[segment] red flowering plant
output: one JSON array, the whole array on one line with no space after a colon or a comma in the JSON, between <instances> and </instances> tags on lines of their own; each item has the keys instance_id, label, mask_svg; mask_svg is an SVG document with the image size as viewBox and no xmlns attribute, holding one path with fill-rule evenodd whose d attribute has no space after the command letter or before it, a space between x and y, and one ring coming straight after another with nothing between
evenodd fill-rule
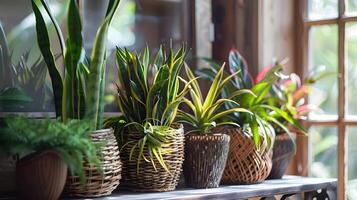
<instances>
[{"instance_id":1,"label":"red flowering plant","mask_svg":"<svg viewBox=\"0 0 357 200\"><path fill-rule=\"evenodd\" d=\"M287 113L295 119L299 121L306 120L308 115L312 111L319 110L319 106L314 104L310 104L306 101L308 96L313 90L312 85L321 79L334 73L332 72L325 72L315 71L310 73L310 75L302 80L300 76L294 73L279 76L279 79L274 83L271 91L271 95L277 97L271 103L282 110ZM289 122L280 117L276 118L282 123L289 127ZM284 130L282 130L277 127L276 130L277 134L284 133ZM294 126L290 126L289 128L294 130ZM295 129L294 132L301 132Z\"/></svg>"}]
</instances>

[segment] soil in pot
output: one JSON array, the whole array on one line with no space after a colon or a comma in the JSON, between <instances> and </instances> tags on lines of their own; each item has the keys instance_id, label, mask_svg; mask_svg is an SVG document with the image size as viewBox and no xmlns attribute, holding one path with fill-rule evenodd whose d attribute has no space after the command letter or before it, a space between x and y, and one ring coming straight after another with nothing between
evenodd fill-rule
<instances>
[{"instance_id":1,"label":"soil in pot","mask_svg":"<svg viewBox=\"0 0 357 200\"><path fill-rule=\"evenodd\" d=\"M171 129L170 135L173 137L168 137L166 143L162 147L167 153L163 154L163 159L169 170L169 172L162 167L158 161L154 158L155 168L151 162L147 162L143 160L140 163L139 170L137 167L137 158L140 150L137 147L132 153L132 160L130 160L130 151L139 139L142 138L142 134L134 131L128 133L127 143L122 150L121 154L123 163L123 169L122 174L123 178L121 182L120 189L143 192L162 192L175 190L179 180L184 159L184 130L182 125L178 125L175 129ZM149 153L146 146L143 151L146 158L149 158Z\"/></svg>"},{"instance_id":2,"label":"soil in pot","mask_svg":"<svg viewBox=\"0 0 357 200\"><path fill-rule=\"evenodd\" d=\"M272 160L273 162L272 169L268 177L268 179L281 179L282 177L285 173L291 160L295 153L293 141L286 132L282 134L277 134L274 145L273 150L273 156Z\"/></svg>"},{"instance_id":3,"label":"soil in pot","mask_svg":"<svg viewBox=\"0 0 357 200\"><path fill-rule=\"evenodd\" d=\"M16 179L18 195L18 199L35 200L57 200L60 196L62 192L65 185L67 174L67 166L63 160L59 156L57 152L49 150L49 151L40 152L35 154L32 154L21 159L17 162L16 169Z\"/></svg>"},{"instance_id":4,"label":"soil in pot","mask_svg":"<svg viewBox=\"0 0 357 200\"><path fill-rule=\"evenodd\" d=\"M190 135L186 136L185 158L184 167L184 171L186 186L196 188L214 188L219 186L223 173L226 163L229 149L229 145L230 137L224 134L214 134L210 135Z\"/></svg>"},{"instance_id":5,"label":"soil in pot","mask_svg":"<svg viewBox=\"0 0 357 200\"><path fill-rule=\"evenodd\" d=\"M266 150L263 141L259 150L257 150L252 138L251 134L239 128L226 128L225 133L231 136L229 153L226 166L222 180L222 184L250 184L260 182L265 180L269 174L271 170L272 164L272 150ZM261 141L265 138L261 137Z\"/></svg>"}]
</instances>

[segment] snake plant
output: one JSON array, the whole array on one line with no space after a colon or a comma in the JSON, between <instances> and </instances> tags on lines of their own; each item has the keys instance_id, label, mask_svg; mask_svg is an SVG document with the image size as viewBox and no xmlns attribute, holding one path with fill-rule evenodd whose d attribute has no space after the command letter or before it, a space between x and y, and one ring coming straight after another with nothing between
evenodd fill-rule
<instances>
[{"instance_id":1,"label":"snake plant","mask_svg":"<svg viewBox=\"0 0 357 200\"><path fill-rule=\"evenodd\" d=\"M36 19L37 38L41 53L45 60L50 75L54 94L56 115L64 122L70 119L87 119L93 122L95 129L100 129L102 125L103 107L103 96L105 80L106 42L109 27L112 19L118 7L120 0L110 0L108 6L105 18L98 30L94 43L89 66L85 60L85 54L83 46L82 25L79 8L76 0L69 0L69 4L67 22L67 37L66 42L57 22L52 13L46 0L32 0L32 6ZM48 28L45 22L46 17L50 19L55 28L57 37L60 44L61 50L60 54L64 60L65 70L64 74L61 74L52 51Z\"/></svg>"},{"instance_id":2,"label":"snake plant","mask_svg":"<svg viewBox=\"0 0 357 200\"><path fill-rule=\"evenodd\" d=\"M189 91L192 101L184 97L184 103L191 109L191 113L180 111L178 115L179 121L190 125L192 128L191 132L198 134L207 134L212 133L212 129L219 126L226 125L230 125L239 126L239 124L235 122L231 121L223 121L229 114L243 112L243 113L252 114L249 110L242 108L236 102L232 100L235 97L242 95L254 95L250 90L244 89L233 92L229 97L224 98L220 98L220 95L225 86L238 72L236 72L229 76L224 79L224 72L225 64L221 67L214 78L207 95L206 98L204 98L197 80L190 68L186 65L185 69L186 71L186 75L190 81L188 84L192 87ZM228 103L232 103L234 105L228 109L222 109L223 106Z\"/></svg>"},{"instance_id":3,"label":"snake plant","mask_svg":"<svg viewBox=\"0 0 357 200\"><path fill-rule=\"evenodd\" d=\"M163 159L164 150L162 147L165 143L168 137L174 137L169 134L177 113L178 108L189 88L187 84L180 91L180 79L179 75L186 56L186 47L184 46L175 53L171 48L168 54L161 46L153 60L150 59L150 53L147 46L141 54L134 54L126 49L118 48L116 53L117 57L119 83L117 101L120 112L122 112L121 121L114 119L109 119L106 124L115 124L117 121L128 129L141 133L143 137L136 142L131 151L132 152L137 148L139 149L139 154L137 160L137 166L139 171L140 162L143 160L151 162L156 169L154 159L156 159L164 169L169 170ZM147 158L143 153L145 147L149 152L150 158ZM132 159L132 153L129 158Z\"/></svg>"}]
</instances>

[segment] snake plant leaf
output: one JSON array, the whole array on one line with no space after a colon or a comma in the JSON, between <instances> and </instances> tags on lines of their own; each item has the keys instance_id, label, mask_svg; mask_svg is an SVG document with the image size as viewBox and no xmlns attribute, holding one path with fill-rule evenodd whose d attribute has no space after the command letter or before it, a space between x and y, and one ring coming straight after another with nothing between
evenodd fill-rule
<instances>
[{"instance_id":1,"label":"snake plant leaf","mask_svg":"<svg viewBox=\"0 0 357 200\"><path fill-rule=\"evenodd\" d=\"M56 117L58 117L62 116L62 109L61 107L62 103L63 87L63 83L62 78L57 68L54 56L51 49L51 45L44 17L39 8L39 7L35 1L36 0L32 0L32 7L35 15L36 21L36 27L38 43L40 48L40 50L45 60L51 79L55 102Z\"/></svg>"},{"instance_id":2,"label":"snake plant leaf","mask_svg":"<svg viewBox=\"0 0 357 200\"><path fill-rule=\"evenodd\" d=\"M106 56L106 43L109 26L113 16L117 10L120 0L111 0L111 2L109 3L106 16L102 25L100 26L94 41L93 49L91 57L91 61L90 72L87 85L86 92L88 103L86 103L86 117L92 120L94 124L99 124L96 122L100 121L103 116L103 113L99 111L99 103L101 102L100 98L104 98L100 96L100 88L102 75L101 75L103 64L105 60ZM97 127L95 128L99 129L102 127Z\"/></svg>"}]
</instances>

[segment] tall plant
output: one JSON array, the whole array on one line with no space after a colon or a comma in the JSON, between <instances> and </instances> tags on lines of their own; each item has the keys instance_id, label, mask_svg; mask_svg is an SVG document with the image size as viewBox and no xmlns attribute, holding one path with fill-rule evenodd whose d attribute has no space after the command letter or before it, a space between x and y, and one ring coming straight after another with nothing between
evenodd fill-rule
<instances>
[{"instance_id":1,"label":"tall plant","mask_svg":"<svg viewBox=\"0 0 357 200\"><path fill-rule=\"evenodd\" d=\"M98 30L94 43L89 65L85 61L85 55L83 45L82 27L81 18L77 2L76 0L70 0L69 4L67 22L67 38L65 42L62 32L57 22L53 16L46 0L32 0L32 6L36 19L37 38L41 53L43 56L47 65L51 79L55 100L56 117L61 117L61 121L65 122L70 119L80 119L85 118L93 122L96 129L100 129L102 125L103 107L103 97L105 81L106 42L108 30L112 19L118 7L120 0L110 0L104 20ZM46 16L50 18L53 25L54 25L61 49L60 55L64 58L65 69L64 75L60 73L51 48L51 43L48 30L45 21Z\"/></svg>"}]
</instances>

